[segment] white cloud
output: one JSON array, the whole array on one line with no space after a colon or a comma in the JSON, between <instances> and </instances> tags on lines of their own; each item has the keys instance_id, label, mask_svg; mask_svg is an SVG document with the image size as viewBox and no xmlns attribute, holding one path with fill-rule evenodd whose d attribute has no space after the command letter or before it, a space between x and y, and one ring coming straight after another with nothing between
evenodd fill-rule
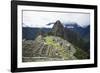
<instances>
[{"instance_id":1,"label":"white cloud","mask_svg":"<svg viewBox=\"0 0 100 73\"><path fill-rule=\"evenodd\" d=\"M44 12L30 11L23 11L23 24L24 22L23 28L24 26L35 27L45 27L50 28L54 25L47 26L46 24L50 23L51 22L57 22L55 21L59 20L63 23L71 22L75 22L79 24L80 26L84 26L89 25L90 21L90 15L89 14L81 13L69 13L65 12L67 13L52 12Z\"/></svg>"}]
</instances>

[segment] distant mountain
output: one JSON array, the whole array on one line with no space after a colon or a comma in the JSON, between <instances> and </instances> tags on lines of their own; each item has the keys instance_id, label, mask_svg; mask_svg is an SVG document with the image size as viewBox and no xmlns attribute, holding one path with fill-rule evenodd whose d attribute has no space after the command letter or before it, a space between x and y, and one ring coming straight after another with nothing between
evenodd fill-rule
<instances>
[{"instance_id":1,"label":"distant mountain","mask_svg":"<svg viewBox=\"0 0 100 73\"><path fill-rule=\"evenodd\" d=\"M63 24L59 20L54 23L54 25L52 29L52 31L57 33L54 33L54 35L62 36L62 34L64 34L64 29L70 29L71 31L78 33L82 38L89 39L90 38L90 25L88 25L87 27L81 27L81 26L79 26L77 23L66 23L66 24L64 24L65 26L63 26ZM24 27L22 28L22 32L23 32L23 38L25 38L25 39L34 39L36 37L37 33L40 33L40 31L44 34L44 33L49 32L51 31L51 28L33 28L33 27ZM59 34L59 33L61 33ZM25 24L24 24L25 25ZM60 25L61 24L61 25ZM58 26L58 27L57 26ZM57 31L57 32L56 31Z\"/></svg>"},{"instance_id":2,"label":"distant mountain","mask_svg":"<svg viewBox=\"0 0 100 73\"><path fill-rule=\"evenodd\" d=\"M22 30L22 38L28 40L33 40L40 34L48 32L52 29L48 28L35 28L27 27L23 27Z\"/></svg>"},{"instance_id":3,"label":"distant mountain","mask_svg":"<svg viewBox=\"0 0 100 73\"><path fill-rule=\"evenodd\" d=\"M67 28L75 32L76 32L83 38L89 39L90 37L90 25L86 26L87 27L82 27L77 24L78 23L75 23L71 24L67 24L66 23L65 28Z\"/></svg>"},{"instance_id":4,"label":"distant mountain","mask_svg":"<svg viewBox=\"0 0 100 73\"><path fill-rule=\"evenodd\" d=\"M89 25L82 30L84 30L82 34L84 35L82 36L88 40L90 40L90 25Z\"/></svg>"},{"instance_id":5,"label":"distant mountain","mask_svg":"<svg viewBox=\"0 0 100 73\"><path fill-rule=\"evenodd\" d=\"M73 39L74 44L78 45L80 48L83 48L87 52L90 53L90 25L87 26L85 27L82 27L77 24L77 23L74 23L74 24L66 24L65 28L72 30L70 31L70 33L69 33L68 36L69 34L74 32L78 34L78 37L82 38L78 42L75 43ZM75 38L76 36L74 36L74 35L72 36L72 34L69 36L70 39L71 37L75 39L79 39L79 38ZM70 29L69 27L71 27ZM73 31L73 32L71 32L71 31ZM69 32L69 31L68 31ZM74 36L74 37L73 36ZM70 40L69 41L70 41ZM71 40L72 41L72 40ZM76 40L75 40L76 41Z\"/></svg>"},{"instance_id":6,"label":"distant mountain","mask_svg":"<svg viewBox=\"0 0 100 73\"><path fill-rule=\"evenodd\" d=\"M34 38L37 37L38 28L33 28L35 29L28 27L23 27L22 30L22 38L28 40L36 39Z\"/></svg>"}]
</instances>

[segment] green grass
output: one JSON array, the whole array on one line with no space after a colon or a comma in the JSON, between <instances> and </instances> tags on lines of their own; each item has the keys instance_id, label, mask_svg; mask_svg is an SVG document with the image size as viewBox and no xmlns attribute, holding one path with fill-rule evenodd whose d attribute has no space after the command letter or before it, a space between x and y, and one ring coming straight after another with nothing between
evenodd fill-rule
<instances>
[{"instance_id":1,"label":"green grass","mask_svg":"<svg viewBox=\"0 0 100 73\"><path fill-rule=\"evenodd\" d=\"M58 52L62 58L63 57L65 60L68 56L68 54L66 50L60 45L58 45L60 44L54 41L53 42L53 38L49 36L48 36L43 39L45 39L45 43L48 45L52 45L56 50L57 48L59 52Z\"/></svg>"}]
</instances>

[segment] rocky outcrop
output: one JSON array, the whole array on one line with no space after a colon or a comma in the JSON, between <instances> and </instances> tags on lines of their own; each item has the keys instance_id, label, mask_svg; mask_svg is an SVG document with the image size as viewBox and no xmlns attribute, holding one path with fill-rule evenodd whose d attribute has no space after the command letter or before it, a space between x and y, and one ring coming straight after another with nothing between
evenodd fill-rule
<instances>
[{"instance_id":1,"label":"rocky outcrop","mask_svg":"<svg viewBox=\"0 0 100 73\"><path fill-rule=\"evenodd\" d=\"M64 31L64 27L62 23L58 20L54 23L53 29L52 27L52 32L54 36L56 36L63 37Z\"/></svg>"}]
</instances>

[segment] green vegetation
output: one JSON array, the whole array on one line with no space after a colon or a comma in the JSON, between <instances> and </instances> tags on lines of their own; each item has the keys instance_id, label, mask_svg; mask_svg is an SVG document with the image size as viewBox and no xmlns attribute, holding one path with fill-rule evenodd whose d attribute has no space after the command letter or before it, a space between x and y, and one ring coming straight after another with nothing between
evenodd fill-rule
<instances>
[{"instance_id":1,"label":"green vegetation","mask_svg":"<svg viewBox=\"0 0 100 73\"><path fill-rule=\"evenodd\" d=\"M65 59L67 59L68 56L69 58L67 51L60 45L58 44L60 43L55 42L52 37L48 36L46 37L45 38L45 43L47 43L47 45L51 45L52 46L59 51L58 54Z\"/></svg>"},{"instance_id":2,"label":"green vegetation","mask_svg":"<svg viewBox=\"0 0 100 73\"><path fill-rule=\"evenodd\" d=\"M88 54L84 51L82 49L76 48L76 53L73 55L75 56L79 59L88 59Z\"/></svg>"},{"instance_id":3,"label":"green vegetation","mask_svg":"<svg viewBox=\"0 0 100 73\"><path fill-rule=\"evenodd\" d=\"M81 38L79 34L75 32L68 29L64 30L68 33L65 33L65 40L67 40L76 47L79 47L74 49L76 49L76 53L73 55L75 56L79 59L89 59L90 57L90 52L89 54L90 50L90 43L84 40L84 38Z\"/></svg>"}]
</instances>

